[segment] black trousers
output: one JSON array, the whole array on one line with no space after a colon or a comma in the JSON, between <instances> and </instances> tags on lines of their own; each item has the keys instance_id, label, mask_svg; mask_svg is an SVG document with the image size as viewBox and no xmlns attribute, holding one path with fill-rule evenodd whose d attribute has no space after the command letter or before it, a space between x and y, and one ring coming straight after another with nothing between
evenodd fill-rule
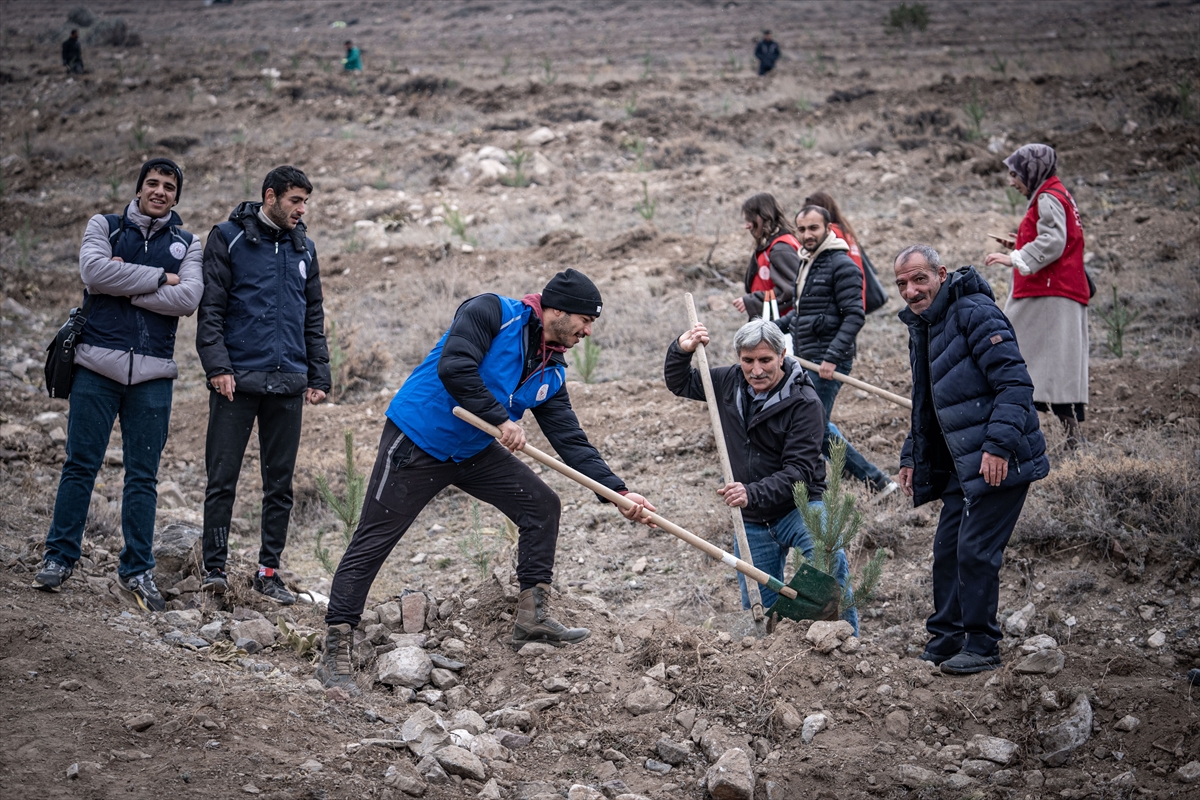
<instances>
[{"instance_id":1,"label":"black trousers","mask_svg":"<svg viewBox=\"0 0 1200 800\"><path fill-rule=\"evenodd\" d=\"M997 652L1002 633L997 620L999 576L1004 551L1021 512L1028 490L1028 484L992 492L968 504L956 476L952 476L942 496L943 506L933 544L933 573L934 613L927 619L927 630L932 637L926 647L927 653L952 654L964 650L989 657Z\"/></svg>"},{"instance_id":2,"label":"black trousers","mask_svg":"<svg viewBox=\"0 0 1200 800\"><path fill-rule=\"evenodd\" d=\"M358 625L372 583L390 553L426 505L444 488L454 485L481 501L494 506L517 524L519 531L517 575L522 589L552 581L561 506L559 498L530 468L495 441L480 453L462 462L439 461L416 446L390 419L385 424L358 526L339 564L332 583L326 623Z\"/></svg>"},{"instance_id":3,"label":"black trousers","mask_svg":"<svg viewBox=\"0 0 1200 800\"><path fill-rule=\"evenodd\" d=\"M205 570L224 569L228 553L228 536L237 485L247 444L256 419L258 424L263 495L261 519L261 542L259 562L264 567L278 568L285 545L293 500L293 474L300 441L304 395L253 394L235 392L232 401L210 390L210 413L207 430L206 455L207 484L204 509L203 553Z\"/></svg>"}]
</instances>

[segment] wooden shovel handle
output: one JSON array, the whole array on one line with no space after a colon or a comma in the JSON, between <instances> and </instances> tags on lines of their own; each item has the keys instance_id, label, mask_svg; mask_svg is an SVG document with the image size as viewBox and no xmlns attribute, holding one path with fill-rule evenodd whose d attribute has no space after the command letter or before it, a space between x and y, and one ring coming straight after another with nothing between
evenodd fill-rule
<instances>
[{"instance_id":1,"label":"wooden shovel handle","mask_svg":"<svg viewBox=\"0 0 1200 800\"><path fill-rule=\"evenodd\" d=\"M906 398L849 376L834 372L833 378L839 381L876 395L911 410L912 406L911 399ZM799 363L805 368L819 373L820 365L802 358L798 358Z\"/></svg>"},{"instance_id":2,"label":"wooden shovel handle","mask_svg":"<svg viewBox=\"0 0 1200 800\"><path fill-rule=\"evenodd\" d=\"M715 559L723 562L750 578L791 599L795 599L797 595L795 590L764 572L653 512L643 509L645 517L664 530ZM633 509L637 504L617 492L572 468L555 458L526 443L521 450L537 461L582 485L621 508ZM456 406L453 410L454 415L498 439L501 434L499 429L463 408Z\"/></svg>"}]
</instances>

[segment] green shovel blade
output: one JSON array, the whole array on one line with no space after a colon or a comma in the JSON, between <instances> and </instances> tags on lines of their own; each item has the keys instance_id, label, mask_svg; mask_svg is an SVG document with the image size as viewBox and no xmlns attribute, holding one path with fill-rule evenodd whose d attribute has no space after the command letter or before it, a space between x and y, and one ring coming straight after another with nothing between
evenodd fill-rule
<instances>
[{"instance_id":1,"label":"green shovel blade","mask_svg":"<svg viewBox=\"0 0 1200 800\"><path fill-rule=\"evenodd\" d=\"M797 595L796 599L790 599L779 593L776 603L765 613L795 620L834 620L838 618L838 608L841 591L835 578L804 563L796 572L787 585L796 591Z\"/></svg>"}]
</instances>

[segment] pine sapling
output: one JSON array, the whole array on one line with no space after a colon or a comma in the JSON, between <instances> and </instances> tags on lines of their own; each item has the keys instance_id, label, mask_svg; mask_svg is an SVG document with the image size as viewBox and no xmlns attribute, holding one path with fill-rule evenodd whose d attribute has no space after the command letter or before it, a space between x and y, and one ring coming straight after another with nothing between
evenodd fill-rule
<instances>
[{"instance_id":1,"label":"pine sapling","mask_svg":"<svg viewBox=\"0 0 1200 800\"><path fill-rule=\"evenodd\" d=\"M344 433L345 439L345 477L346 487L344 497L338 497L333 492L325 475L317 476L317 486L320 497L335 513L342 525L342 536L345 547L349 545L360 518L366 491L366 475L356 468L354 456L354 438L352 430L346 429ZM334 571L328 548L322 548L322 542L325 532L323 528L318 534L315 555L324 568L331 573Z\"/></svg>"}]
</instances>

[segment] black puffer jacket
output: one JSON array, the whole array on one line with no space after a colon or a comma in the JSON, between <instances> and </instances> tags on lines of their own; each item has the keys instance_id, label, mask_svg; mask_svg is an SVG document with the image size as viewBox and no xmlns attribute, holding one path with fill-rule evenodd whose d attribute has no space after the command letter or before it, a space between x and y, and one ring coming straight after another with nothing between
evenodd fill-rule
<instances>
[{"instance_id":1,"label":"black puffer jacket","mask_svg":"<svg viewBox=\"0 0 1200 800\"><path fill-rule=\"evenodd\" d=\"M970 504L995 488L1007 488L1039 480L1048 474L1049 464L1037 413L1033 406L1033 386L1010 323L995 303L989 284L972 267L964 267L950 275L927 310L918 316L906 307L898 315L909 328L913 391L912 426L901 453L901 466L913 468L914 505L940 498L953 469ZM1000 487L990 487L979 473L983 451L1009 460L1008 473Z\"/></svg>"},{"instance_id":2,"label":"black puffer jacket","mask_svg":"<svg viewBox=\"0 0 1200 800\"><path fill-rule=\"evenodd\" d=\"M862 272L844 250L826 250L819 253L809 271L802 290L798 291L794 309L780 320L780 327L784 332L791 333L796 352L800 357L818 363L826 361L838 364L853 358L856 353L855 339L864 322Z\"/></svg>"},{"instance_id":3,"label":"black puffer jacket","mask_svg":"<svg viewBox=\"0 0 1200 800\"><path fill-rule=\"evenodd\" d=\"M790 359L784 359L785 377L771 394L759 412L746 423L742 415L751 398L740 365L710 369L734 478L745 486L749 502L742 515L747 520L763 524L775 521L794 510L793 487L798 481L807 485L810 501L820 500L826 487L821 447L825 428L824 409L806 372ZM668 389L678 396L703 402L706 398L700 373L691 366L692 354L683 351L676 339L669 347L664 368L664 377Z\"/></svg>"}]
</instances>

